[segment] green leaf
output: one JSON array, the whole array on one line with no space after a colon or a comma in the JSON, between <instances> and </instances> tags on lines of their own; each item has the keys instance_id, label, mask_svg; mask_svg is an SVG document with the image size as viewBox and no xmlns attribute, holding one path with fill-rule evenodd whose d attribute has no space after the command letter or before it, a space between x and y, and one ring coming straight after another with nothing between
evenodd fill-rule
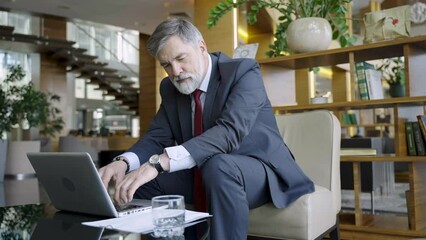
<instances>
[{"instance_id":1,"label":"green leaf","mask_svg":"<svg viewBox=\"0 0 426 240\"><path fill-rule=\"evenodd\" d=\"M343 36L342 35L339 39L339 42L342 47L348 46L347 45L347 39Z\"/></svg>"},{"instance_id":2,"label":"green leaf","mask_svg":"<svg viewBox=\"0 0 426 240\"><path fill-rule=\"evenodd\" d=\"M339 31L334 31L332 35L332 39L337 39L339 36Z\"/></svg>"},{"instance_id":3,"label":"green leaf","mask_svg":"<svg viewBox=\"0 0 426 240\"><path fill-rule=\"evenodd\" d=\"M218 5L219 8L223 10L228 8L228 5L223 2L219 2Z\"/></svg>"}]
</instances>

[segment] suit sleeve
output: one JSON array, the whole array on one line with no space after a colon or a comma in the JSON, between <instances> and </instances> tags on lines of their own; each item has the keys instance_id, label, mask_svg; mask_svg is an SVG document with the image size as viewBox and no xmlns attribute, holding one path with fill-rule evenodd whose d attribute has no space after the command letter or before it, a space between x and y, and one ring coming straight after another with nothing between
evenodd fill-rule
<instances>
[{"instance_id":1,"label":"suit sleeve","mask_svg":"<svg viewBox=\"0 0 426 240\"><path fill-rule=\"evenodd\" d=\"M154 154L162 153L165 147L174 146L174 141L166 111L165 110L163 104L161 104L159 109L154 118L151 122L147 131L128 151L133 152L138 156L140 164L142 164L147 161L148 158Z\"/></svg>"}]
</instances>

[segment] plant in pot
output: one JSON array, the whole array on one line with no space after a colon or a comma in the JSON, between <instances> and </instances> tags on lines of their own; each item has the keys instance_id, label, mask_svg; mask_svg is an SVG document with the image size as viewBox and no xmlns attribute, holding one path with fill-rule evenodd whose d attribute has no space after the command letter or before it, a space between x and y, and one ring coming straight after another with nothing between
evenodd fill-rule
<instances>
[{"instance_id":1,"label":"plant in pot","mask_svg":"<svg viewBox=\"0 0 426 240\"><path fill-rule=\"evenodd\" d=\"M233 0L225 0L220 2L210 11L210 15L207 23L209 28L215 26L221 17L233 9L250 4L250 8L247 13L249 25L257 23L257 15L261 9L273 9L279 12L278 24L274 34L275 42L269 46L270 50L265 55L272 57L286 55L296 52L304 52L328 49L331 39L338 40L342 47L353 45L356 39L350 35L346 17L347 9L345 4L351 2L351 0L293 0L283 1L261 0L237 0L234 4ZM300 45L304 41L307 45L304 50ZM324 31L324 35L318 35L319 30ZM313 37L307 37L307 33L313 33Z\"/></svg>"},{"instance_id":2,"label":"plant in pot","mask_svg":"<svg viewBox=\"0 0 426 240\"><path fill-rule=\"evenodd\" d=\"M11 175L17 174L21 170L14 169L15 165L24 166L24 171L33 171L25 155L25 152L36 151L40 151L40 142L28 141L20 141L23 140L31 140L30 128L39 127L41 135L48 136L53 136L58 133L63 129L64 121L60 115L61 111L52 103L60 101L60 96L50 93L46 93L36 90L32 82L28 83L24 82L25 73L20 65L14 65L8 68L8 73L1 83L0 100L2 104L2 108L0 118L0 135L4 136L7 132L11 141L8 142L7 155L6 174ZM27 163L23 164L14 162L11 158L15 152L22 155L20 158L24 158ZM27 151L22 151L24 149Z\"/></svg>"},{"instance_id":3,"label":"plant in pot","mask_svg":"<svg viewBox=\"0 0 426 240\"><path fill-rule=\"evenodd\" d=\"M389 95L392 97L401 97L405 96L405 69L403 57L397 57L395 58L388 58L384 59L382 64L377 67L377 70L381 71L382 75L382 79L384 79L389 85Z\"/></svg>"},{"instance_id":4,"label":"plant in pot","mask_svg":"<svg viewBox=\"0 0 426 240\"><path fill-rule=\"evenodd\" d=\"M0 226L3 228L0 232L0 239L29 239L32 232L35 226L39 220L43 217L44 211L44 205L28 204L30 205L24 205L5 207L0 208Z\"/></svg>"}]
</instances>

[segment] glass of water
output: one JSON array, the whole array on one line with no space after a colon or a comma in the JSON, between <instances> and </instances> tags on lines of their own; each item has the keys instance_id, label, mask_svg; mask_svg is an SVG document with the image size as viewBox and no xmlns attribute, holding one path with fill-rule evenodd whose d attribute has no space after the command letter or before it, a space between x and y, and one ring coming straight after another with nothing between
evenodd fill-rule
<instances>
[{"instance_id":1,"label":"glass of water","mask_svg":"<svg viewBox=\"0 0 426 240\"><path fill-rule=\"evenodd\" d=\"M165 195L152 198L152 212L154 228L154 237L165 237L182 236L184 232L185 216L185 206L184 197L179 195Z\"/></svg>"}]
</instances>

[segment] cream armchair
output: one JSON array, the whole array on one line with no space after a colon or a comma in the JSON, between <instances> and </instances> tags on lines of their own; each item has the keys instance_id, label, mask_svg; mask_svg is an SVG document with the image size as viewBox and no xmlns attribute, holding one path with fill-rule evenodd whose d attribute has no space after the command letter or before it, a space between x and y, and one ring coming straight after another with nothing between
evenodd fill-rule
<instances>
[{"instance_id":1,"label":"cream armchair","mask_svg":"<svg viewBox=\"0 0 426 240\"><path fill-rule=\"evenodd\" d=\"M330 233L331 239L339 239L338 220L338 214L341 208L340 169L340 123L332 113L327 111L313 111L308 112L277 116L277 122L281 134L294 155L297 163L302 169L313 181L315 185L315 191L301 197L286 208L282 209L275 208L273 204L269 203L255 209L250 210L249 219L249 235L260 237L284 239L321 239L326 233Z\"/></svg>"}]
</instances>

